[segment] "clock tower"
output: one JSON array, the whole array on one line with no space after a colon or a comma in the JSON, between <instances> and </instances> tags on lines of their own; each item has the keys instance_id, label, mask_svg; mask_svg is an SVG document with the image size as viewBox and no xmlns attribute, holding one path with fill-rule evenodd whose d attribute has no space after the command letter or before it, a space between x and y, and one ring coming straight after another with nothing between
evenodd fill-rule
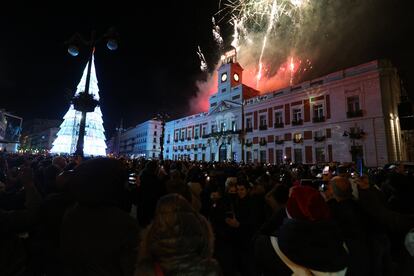
<instances>
[{"instance_id":1,"label":"clock tower","mask_svg":"<svg viewBox=\"0 0 414 276\"><path fill-rule=\"evenodd\" d=\"M241 103L242 101L242 77L243 69L237 61L236 51L233 47L232 49L223 54L221 58L221 65L218 70L218 92L210 97L210 111L219 105L221 102L226 101Z\"/></svg>"}]
</instances>

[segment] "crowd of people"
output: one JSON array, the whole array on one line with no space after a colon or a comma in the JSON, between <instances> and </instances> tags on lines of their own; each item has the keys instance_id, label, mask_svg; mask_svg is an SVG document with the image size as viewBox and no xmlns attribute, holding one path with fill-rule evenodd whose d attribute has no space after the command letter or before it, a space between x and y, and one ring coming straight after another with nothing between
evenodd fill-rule
<instances>
[{"instance_id":1,"label":"crowd of people","mask_svg":"<svg viewBox=\"0 0 414 276\"><path fill-rule=\"evenodd\" d=\"M412 172L400 164L372 169L364 174L355 169L354 164L329 164L319 165L285 164L281 165L202 162L113 158L96 158L84 159L61 156L1 154L0 162L0 275L58 275L247 275L251 276L284 275L414 275L414 177Z\"/></svg>"}]
</instances>

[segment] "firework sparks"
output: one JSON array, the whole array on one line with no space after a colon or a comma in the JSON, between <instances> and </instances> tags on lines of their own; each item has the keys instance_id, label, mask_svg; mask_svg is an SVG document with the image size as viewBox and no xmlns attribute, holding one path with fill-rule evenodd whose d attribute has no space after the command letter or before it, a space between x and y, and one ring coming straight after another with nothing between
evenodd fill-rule
<instances>
[{"instance_id":1,"label":"firework sparks","mask_svg":"<svg viewBox=\"0 0 414 276\"><path fill-rule=\"evenodd\" d=\"M256 88L259 89L259 84L263 77L263 62L265 58L266 49L270 38L276 36L281 26L280 21L290 22L290 26L297 26L301 18L300 11L306 7L306 3L310 0L230 0L225 6L222 11L227 10L231 15L230 23L234 26L234 30L232 46L236 48L242 56L244 51L240 50L245 42L251 47L250 37L254 37L255 40L260 39L260 34L262 41L257 61ZM293 75L288 79L293 80ZM292 73L297 70L291 70Z\"/></svg>"},{"instance_id":2,"label":"firework sparks","mask_svg":"<svg viewBox=\"0 0 414 276\"><path fill-rule=\"evenodd\" d=\"M212 32L215 43L216 42L220 49L222 49L223 45L223 39L220 32L220 27L217 25L216 25L214 17L212 17L212 21L213 27Z\"/></svg>"},{"instance_id":3,"label":"firework sparks","mask_svg":"<svg viewBox=\"0 0 414 276\"><path fill-rule=\"evenodd\" d=\"M295 67L294 60L293 62L293 57L291 57L290 60L290 65L289 63L290 71L290 85L294 84L293 83L293 78Z\"/></svg>"},{"instance_id":4,"label":"firework sparks","mask_svg":"<svg viewBox=\"0 0 414 276\"><path fill-rule=\"evenodd\" d=\"M200 70L204 72L206 72L208 68L207 63L205 59L204 55L201 50L200 46L198 46L198 49L197 54L200 60Z\"/></svg>"}]
</instances>

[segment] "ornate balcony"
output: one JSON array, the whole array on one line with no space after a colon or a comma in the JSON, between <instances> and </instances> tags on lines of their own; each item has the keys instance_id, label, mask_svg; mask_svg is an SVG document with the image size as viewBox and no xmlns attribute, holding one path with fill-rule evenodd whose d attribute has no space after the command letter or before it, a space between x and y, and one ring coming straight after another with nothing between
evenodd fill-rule
<instances>
[{"instance_id":1,"label":"ornate balcony","mask_svg":"<svg viewBox=\"0 0 414 276\"><path fill-rule=\"evenodd\" d=\"M313 123L315 123L324 122L325 120L325 116L321 116L319 117L313 117Z\"/></svg>"},{"instance_id":2,"label":"ornate balcony","mask_svg":"<svg viewBox=\"0 0 414 276\"><path fill-rule=\"evenodd\" d=\"M315 142L321 142L325 140L327 138L324 136L315 136L314 139Z\"/></svg>"},{"instance_id":3,"label":"ornate balcony","mask_svg":"<svg viewBox=\"0 0 414 276\"><path fill-rule=\"evenodd\" d=\"M278 145L280 145L284 143L284 140L275 140L275 144Z\"/></svg>"},{"instance_id":4,"label":"ornate balcony","mask_svg":"<svg viewBox=\"0 0 414 276\"><path fill-rule=\"evenodd\" d=\"M354 140L355 139L361 139L367 134L362 130L358 130L360 131L352 132L345 131L343 135L345 137L349 136L349 138Z\"/></svg>"},{"instance_id":5,"label":"ornate balcony","mask_svg":"<svg viewBox=\"0 0 414 276\"><path fill-rule=\"evenodd\" d=\"M247 147L251 147L252 146L252 142L248 141L245 143L246 148Z\"/></svg>"},{"instance_id":6,"label":"ornate balcony","mask_svg":"<svg viewBox=\"0 0 414 276\"><path fill-rule=\"evenodd\" d=\"M274 123L274 128L283 128L284 127L284 123L280 122L282 123Z\"/></svg>"},{"instance_id":7,"label":"ornate balcony","mask_svg":"<svg viewBox=\"0 0 414 276\"><path fill-rule=\"evenodd\" d=\"M259 128L259 130L267 130L267 125L260 125Z\"/></svg>"},{"instance_id":8,"label":"ornate balcony","mask_svg":"<svg viewBox=\"0 0 414 276\"><path fill-rule=\"evenodd\" d=\"M359 110L352 111L348 111L347 114L347 118L349 118L362 117L363 115L363 110L359 109Z\"/></svg>"},{"instance_id":9,"label":"ornate balcony","mask_svg":"<svg viewBox=\"0 0 414 276\"><path fill-rule=\"evenodd\" d=\"M292 120L292 124L293 126L302 125L303 124L303 120L301 119L297 120Z\"/></svg>"}]
</instances>

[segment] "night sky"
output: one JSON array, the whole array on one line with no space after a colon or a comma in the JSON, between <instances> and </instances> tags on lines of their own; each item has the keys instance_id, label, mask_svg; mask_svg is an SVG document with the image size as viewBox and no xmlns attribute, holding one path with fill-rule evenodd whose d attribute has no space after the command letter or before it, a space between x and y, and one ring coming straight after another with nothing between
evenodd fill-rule
<instances>
[{"instance_id":1,"label":"night sky","mask_svg":"<svg viewBox=\"0 0 414 276\"><path fill-rule=\"evenodd\" d=\"M26 119L37 118L61 119L69 107L69 99L73 95L87 61L87 48L81 48L81 54L76 57L69 56L65 43L76 31L88 39L93 28L101 36L109 27L115 26L120 36L118 51L109 51L103 42L97 46L95 60L105 127L108 139L122 117L127 127L149 119L160 111L168 112L172 118L187 115L189 111L188 100L196 94L195 81L206 77L199 69L199 61L196 53L197 45L201 45L208 62L213 62L218 55L211 34L211 17L217 10L219 1L207 0L191 1L149 1L142 7L116 0L102 6L82 6L69 2L58 4L66 6L19 6L2 9L0 19L2 28L0 48L0 84L1 102L0 107ZM414 91L414 58L412 38L414 31L409 1L387 0L378 0L378 5L351 31L344 32L343 37L339 28L336 33L344 43L332 50L330 56L313 62L314 69L308 77L314 77L378 58L389 58L397 68L410 94ZM224 40L230 43L232 29L223 22L220 26ZM343 0L351 3L359 1Z\"/></svg>"}]
</instances>

